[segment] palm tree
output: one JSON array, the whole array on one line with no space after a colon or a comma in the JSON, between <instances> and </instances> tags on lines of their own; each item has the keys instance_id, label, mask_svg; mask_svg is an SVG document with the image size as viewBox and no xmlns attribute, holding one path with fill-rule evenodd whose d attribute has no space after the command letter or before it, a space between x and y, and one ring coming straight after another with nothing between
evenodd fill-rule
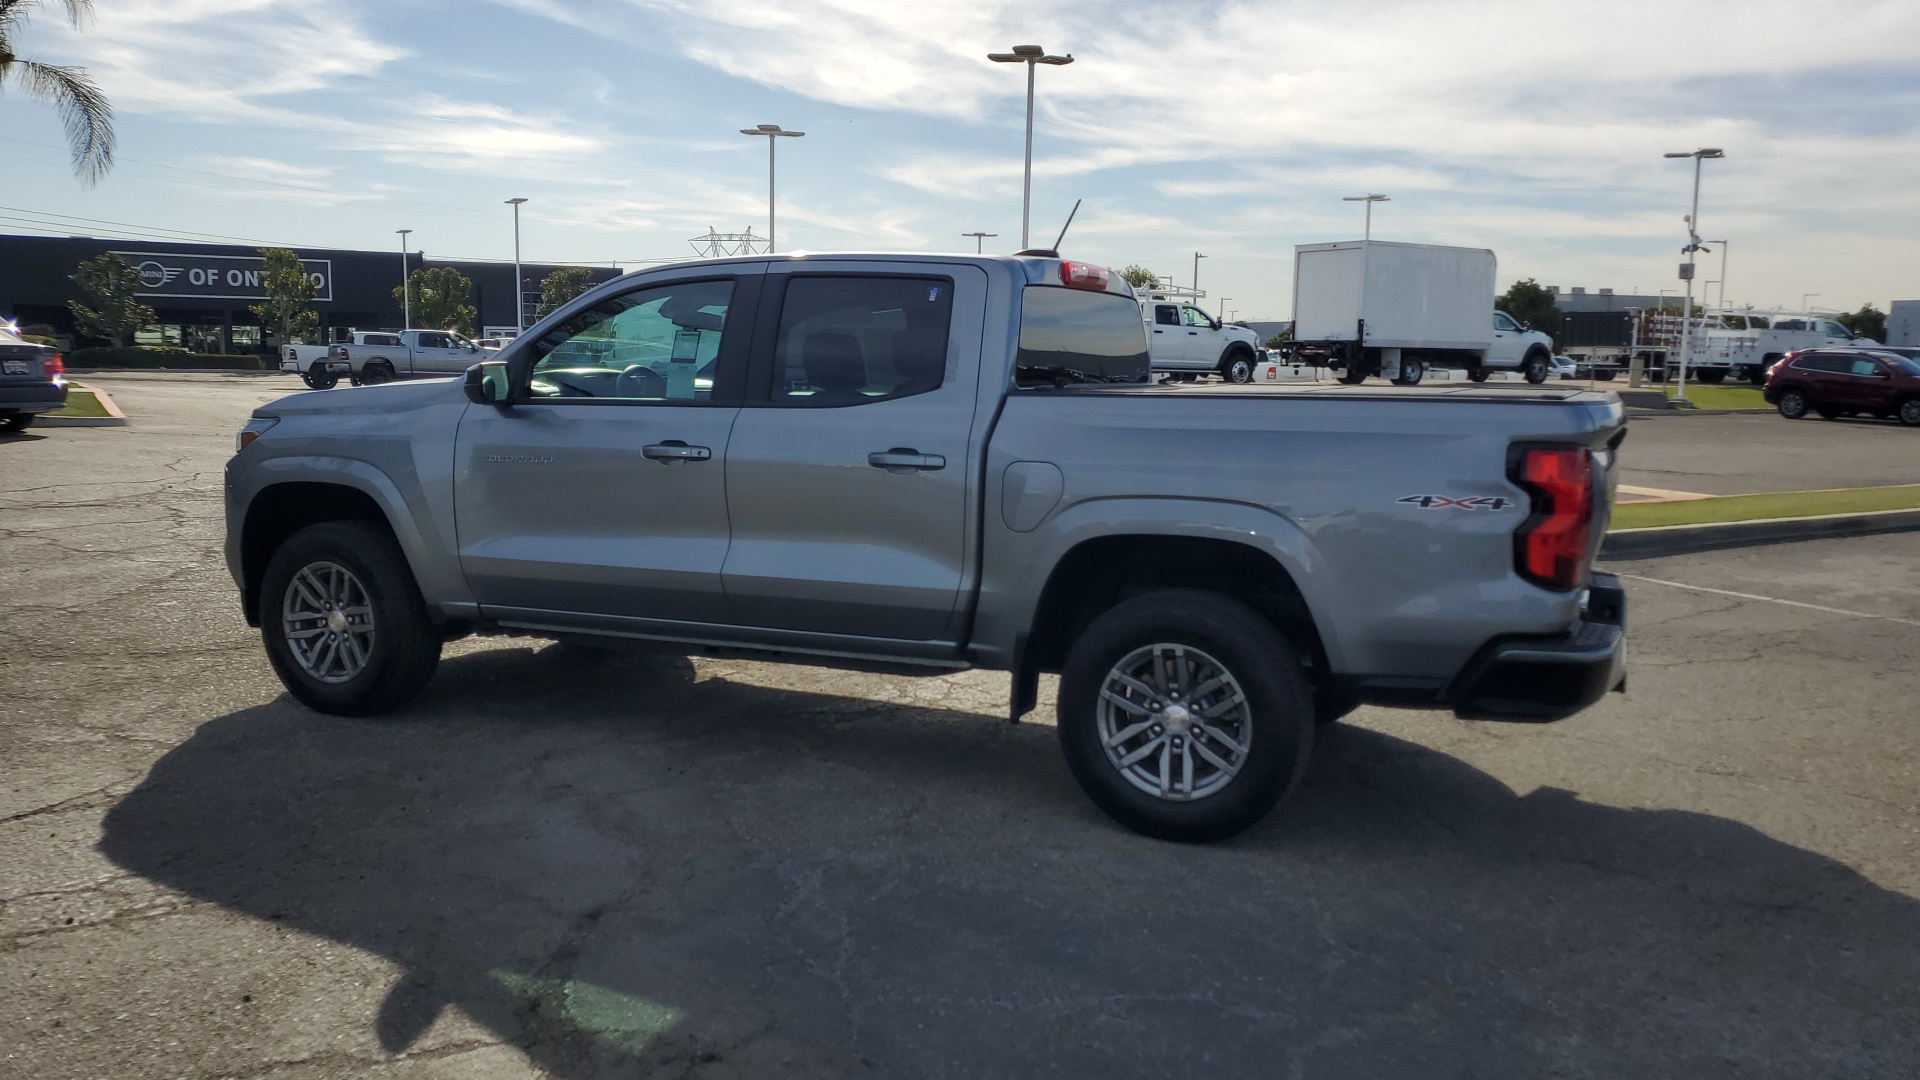
<instances>
[{"instance_id":1,"label":"palm tree","mask_svg":"<svg viewBox=\"0 0 1920 1080\"><path fill-rule=\"evenodd\" d=\"M26 25L30 11L44 0L0 0L0 91L11 77L20 80L29 95L52 102L59 112L67 133L75 174L88 186L98 182L112 166L115 146L111 107L104 95L81 68L45 64L22 58L15 54L15 33ZM92 0L61 0L76 28L92 13Z\"/></svg>"}]
</instances>

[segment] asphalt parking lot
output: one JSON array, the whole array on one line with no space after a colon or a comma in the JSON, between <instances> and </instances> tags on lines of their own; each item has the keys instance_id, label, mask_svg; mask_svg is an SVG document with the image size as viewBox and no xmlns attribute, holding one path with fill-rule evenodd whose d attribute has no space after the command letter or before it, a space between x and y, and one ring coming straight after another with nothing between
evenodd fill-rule
<instances>
[{"instance_id":1,"label":"asphalt parking lot","mask_svg":"<svg viewBox=\"0 0 1920 1080\"><path fill-rule=\"evenodd\" d=\"M1824 541L1630 563L1631 691L1554 726L1472 725L1441 714L1365 709L1325 732L1303 790L1254 832L1212 848L1157 844L1118 830L1079 794L1044 723L1006 724L1004 678L981 672L917 680L735 662L637 658L500 638L457 642L427 693L402 715L366 722L310 714L284 696L240 615L220 555L220 470L246 411L297 386L274 375L96 375L134 421L130 428L34 429L0 448L0 1075L28 1077L1176 1076L1767 1077L1920 1075L1920 664L1920 533ZM1828 487L1880 482L1845 470L1853 457L1920 452L1911 430L1751 416L1636 419L1624 453L1629 483L1704 491L1714 479L1778 474L1780 439L1827 431L1842 442Z\"/></svg>"}]
</instances>

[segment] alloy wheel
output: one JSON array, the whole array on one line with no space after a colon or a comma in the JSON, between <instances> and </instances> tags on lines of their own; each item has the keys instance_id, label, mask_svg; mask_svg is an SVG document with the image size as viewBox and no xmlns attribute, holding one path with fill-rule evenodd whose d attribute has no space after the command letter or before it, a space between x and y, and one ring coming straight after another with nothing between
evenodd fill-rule
<instances>
[{"instance_id":1,"label":"alloy wheel","mask_svg":"<svg viewBox=\"0 0 1920 1080\"><path fill-rule=\"evenodd\" d=\"M1134 649L1112 666L1102 685L1096 714L1098 734L1111 765L1135 788L1164 800L1182 802L1211 796L1233 781L1247 761L1253 726L1247 695L1238 680L1218 659L1189 645L1158 643Z\"/></svg>"},{"instance_id":2,"label":"alloy wheel","mask_svg":"<svg viewBox=\"0 0 1920 1080\"><path fill-rule=\"evenodd\" d=\"M351 571L335 562L315 562L301 568L290 580L282 605L282 634L294 661L310 676L324 683L337 684L349 681L365 670L373 651L375 628L371 604L366 588Z\"/></svg>"}]
</instances>

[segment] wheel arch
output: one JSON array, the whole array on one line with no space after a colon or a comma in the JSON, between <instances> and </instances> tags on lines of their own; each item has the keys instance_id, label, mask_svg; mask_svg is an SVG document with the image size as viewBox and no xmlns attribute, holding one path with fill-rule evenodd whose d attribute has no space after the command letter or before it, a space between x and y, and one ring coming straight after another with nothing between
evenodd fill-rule
<instances>
[{"instance_id":1,"label":"wheel arch","mask_svg":"<svg viewBox=\"0 0 1920 1080\"><path fill-rule=\"evenodd\" d=\"M460 597L465 595L464 581L439 581L431 571L435 564L425 556L429 548L402 494L389 478L365 462L330 459L282 458L266 463L268 475L248 500L237 543L244 610L249 625L258 625L261 583L269 560L287 538L307 526L335 520L364 520L383 526L394 536L437 621L442 615L442 605L434 603L437 596L447 596L450 588Z\"/></svg>"}]
</instances>

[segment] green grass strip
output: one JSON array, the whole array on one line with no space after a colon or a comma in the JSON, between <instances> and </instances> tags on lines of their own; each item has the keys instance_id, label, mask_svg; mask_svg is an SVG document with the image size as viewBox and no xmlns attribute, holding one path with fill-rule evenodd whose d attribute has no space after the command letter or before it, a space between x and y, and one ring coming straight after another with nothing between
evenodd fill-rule
<instances>
[{"instance_id":1,"label":"green grass strip","mask_svg":"<svg viewBox=\"0 0 1920 1080\"><path fill-rule=\"evenodd\" d=\"M1690 382L1687 389L1688 400L1697 408L1710 410L1761 411L1770 410L1774 407L1766 403L1759 388L1747 386L1719 386L1695 384ZM1666 390L1667 397L1671 400L1677 392L1677 385L1669 384Z\"/></svg>"},{"instance_id":2,"label":"green grass strip","mask_svg":"<svg viewBox=\"0 0 1920 1080\"><path fill-rule=\"evenodd\" d=\"M1920 484L1717 497L1679 502L1622 504L1614 507L1610 526L1613 530L1853 513L1920 508Z\"/></svg>"},{"instance_id":3,"label":"green grass strip","mask_svg":"<svg viewBox=\"0 0 1920 1080\"><path fill-rule=\"evenodd\" d=\"M95 395L89 391L70 388L63 408L46 415L60 417L106 418L111 415L101 404Z\"/></svg>"}]
</instances>

